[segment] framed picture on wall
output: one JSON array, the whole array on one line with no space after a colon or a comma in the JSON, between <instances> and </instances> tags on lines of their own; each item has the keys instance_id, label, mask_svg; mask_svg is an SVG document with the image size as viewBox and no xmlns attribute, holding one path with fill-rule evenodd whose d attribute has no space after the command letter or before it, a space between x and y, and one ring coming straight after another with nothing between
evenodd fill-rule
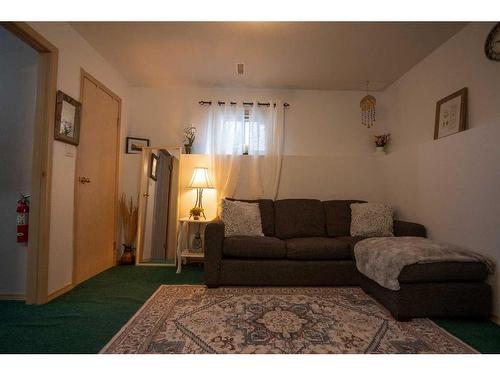
<instances>
[{"instance_id":1,"label":"framed picture on wall","mask_svg":"<svg viewBox=\"0 0 500 375\"><path fill-rule=\"evenodd\" d=\"M467 115L467 96L468 90L466 87L438 101L436 105L434 139L438 139L444 137L457 133L466 129Z\"/></svg>"},{"instance_id":2,"label":"framed picture on wall","mask_svg":"<svg viewBox=\"0 0 500 375\"><path fill-rule=\"evenodd\" d=\"M149 174L151 179L152 179L155 181L157 181L157 171L159 158L155 153L151 153L150 164L150 172Z\"/></svg>"},{"instance_id":3,"label":"framed picture on wall","mask_svg":"<svg viewBox=\"0 0 500 375\"><path fill-rule=\"evenodd\" d=\"M132 137L126 137L126 148L125 152L128 154L139 154L142 152L142 148L145 147L149 147L150 142L149 139L140 138Z\"/></svg>"},{"instance_id":4,"label":"framed picture on wall","mask_svg":"<svg viewBox=\"0 0 500 375\"><path fill-rule=\"evenodd\" d=\"M78 145L79 141L80 124L81 104L71 97L58 90L56 98L56 111L55 116L54 139L63 142L74 145Z\"/></svg>"}]
</instances>

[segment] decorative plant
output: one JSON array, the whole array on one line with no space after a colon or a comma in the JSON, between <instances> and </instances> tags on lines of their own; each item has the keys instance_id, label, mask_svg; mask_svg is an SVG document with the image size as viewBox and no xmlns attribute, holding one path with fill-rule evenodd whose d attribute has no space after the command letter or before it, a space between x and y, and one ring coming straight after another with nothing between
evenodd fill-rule
<instances>
[{"instance_id":1,"label":"decorative plant","mask_svg":"<svg viewBox=\"0 0 500 375\"><path fill-rule=\"evenodd\" d=\"M195 140L196 136L196 127L192 126L191 126L184 128L184 145L186 153L191 153L192 146Z\"/></svg>"},{"instance_id":2,"label":"decorative plant","mask_svg":"<svg viewBox=\"0 0 500 375\"><path fill-rule=\"evenodd\" d=\"M387 134L377 135L374 136L375 140L376 147L385 147L388 143L390 139L390 135L388 132Z\"/></svg>"},{"instance_id":3,"label":"decorative plant","mask_svg":"<svg viewBox=\"0 0 500 375\"><path fill-rule=\"evenodd\" d=\"M138 225L138 206L134 204L131 196L129 203L127 204L125 195L123 194L120 200L120 215L122 220L124 233L124 247L126 251L131 251L136 238Z\"/></svg>"},{"instance_id":4,"label":"decorative plant","mask_svg":"<svg viewBox=\"0 0 500 375\"><path fill-rule=\"evenodd\" d=\"M190 211L190 215L194 217L199 217L204 211L204 209L200 207L193 207Z\"/></svg>"}]
</instances>

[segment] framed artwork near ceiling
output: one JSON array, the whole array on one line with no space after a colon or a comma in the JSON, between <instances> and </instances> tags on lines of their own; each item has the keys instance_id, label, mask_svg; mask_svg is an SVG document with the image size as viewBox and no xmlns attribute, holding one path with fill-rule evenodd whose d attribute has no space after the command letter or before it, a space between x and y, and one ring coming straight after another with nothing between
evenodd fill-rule
<instances>
[{"instance_id":1,"label":"framed artwork near ceiling","mask_svg":"<svg viewBox=\"0 0 500 375\"><path fill-rule=\"evenodd\" d=\"M149 175L152 180L157 181L157 173L159 157L154 153L151 153L150 164L150 171Z\"/></svg>"},{"instance_id":2,"label":"framed artwork near ceiling","mask_svg":"<svg viewBox=\"0 0 500 375\"><path fill-rule=\"evenodd\" d=\"M78 145L79 141L80 126L81 104L71 97L60 91L58 91L56 97L56 107L54 131L54 139L66 143L74 145Z\"/></svg>"},{"instance_id":3,"label":"framed artwork near ceiling","mask_svg":"<svg viewBox=\"0 0 500 375\"><path fill-rule=\"evenodd\" d=\"M434 139L438 139L444 137L458 133L466 129L467 117L467 99L468 89L466 87L438 101L436 105Z\"/></svg>"},{"instance_id":4,"label":"framed artwork near ceiling","mask_svg":"<svg viewBox=\"0 0 500 375\"><path fill-rule=\"evenodd\" d=\"M142 152L142 148L145 147L149 147L150 142L149 139L132 137L126 137L126 148L125 152L128 154L139 154Z\"/></svg>"}]
</instances>

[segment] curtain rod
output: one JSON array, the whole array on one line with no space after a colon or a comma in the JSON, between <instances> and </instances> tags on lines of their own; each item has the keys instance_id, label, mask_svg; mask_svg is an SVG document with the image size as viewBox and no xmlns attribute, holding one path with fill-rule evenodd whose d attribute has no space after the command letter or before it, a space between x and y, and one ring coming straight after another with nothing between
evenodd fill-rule
<instances>
[{"instance_id":1,"label":"curtain rod","mask_svg":"<svg viewBox=\"0 0 500 375\"><path fill-rule=\"evenodd\" d=\"M211 105L212 103L212 101L199 101L199 104L202 105ZM268 102L266 103L257 102L257 105L260 106L269 106L272 104ZM243 105L249 106L253 106L255 104L252 102L243 102ZM217 104L219 105L223 105L227 103L223 101L222 101L218 101ZM291 105L290 104L286 102L282 105L285 107L289 107ZM234 102L229 102L230 105L235 105L238 103ZM276 103L274 103L274 106L276 106Z\"/></svg>"}]
</instances>

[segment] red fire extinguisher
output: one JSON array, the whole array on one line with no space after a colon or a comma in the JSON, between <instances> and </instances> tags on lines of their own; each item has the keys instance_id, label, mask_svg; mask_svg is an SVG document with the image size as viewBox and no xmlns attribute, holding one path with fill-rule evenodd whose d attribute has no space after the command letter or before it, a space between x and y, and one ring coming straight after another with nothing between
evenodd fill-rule
<instances>
[{"instance_id":1,"label":"red fire extinguisher","mask_svg":"<svg viewBox=\"0 0 500 375\"><path fill-rule=\"evenodd\" d=\"M21 193L21 198L17 202L17 243L28 243L29 216L29 201L30 195L22 195Z\"/></svg>"}]
</instances>

